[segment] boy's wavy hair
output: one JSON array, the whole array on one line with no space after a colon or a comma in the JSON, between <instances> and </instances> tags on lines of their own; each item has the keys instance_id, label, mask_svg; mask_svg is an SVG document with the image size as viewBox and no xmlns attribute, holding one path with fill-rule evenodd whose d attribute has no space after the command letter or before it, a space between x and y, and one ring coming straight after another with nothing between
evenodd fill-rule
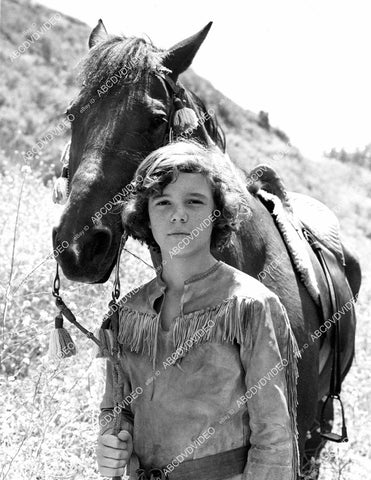
<instances>
[{"instance_id":1,"label":"boy's wavy hair","mask_svg":"<svg viewBox=\"0 0 371 480\"><path fill-rule=\"evenodd\" d=\"M200 173L206 177L211 187L215 206L214 212L218 210L220 214L214 221L210 247L220 251L231 242L232 233L237 231L243 218L252 213L246 203L247 191L239 173L234 166L228 156L215 147L205 147L193 141L187 140L181 140L166 145L149 154L138 167L131 185L131 195L125 200L121 202L123 227L130 236L149 246L159 249L149 226L148 201L149 197L155 194L162 194L163 189L170 183L176 181L180 172L189 173Z\"/></svg>"}]
</instances>

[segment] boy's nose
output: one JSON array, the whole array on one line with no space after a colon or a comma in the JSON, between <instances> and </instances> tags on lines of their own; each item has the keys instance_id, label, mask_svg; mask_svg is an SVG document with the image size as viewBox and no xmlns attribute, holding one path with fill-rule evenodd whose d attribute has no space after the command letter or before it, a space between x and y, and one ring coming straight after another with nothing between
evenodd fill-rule
<instances>
[{"instance_id":1,"label":"boy's nose","mask_svg":"<svg viewBox=\"0 0 371 480\"><path fill-rule=\"evenodd\" d=\"M188 220L188 216L186 212L183 209L182 211L178 211L174 212L171 216L171 222L174 223L178 221L182 223L184 223Z\"/></svg>"}]
</instances>

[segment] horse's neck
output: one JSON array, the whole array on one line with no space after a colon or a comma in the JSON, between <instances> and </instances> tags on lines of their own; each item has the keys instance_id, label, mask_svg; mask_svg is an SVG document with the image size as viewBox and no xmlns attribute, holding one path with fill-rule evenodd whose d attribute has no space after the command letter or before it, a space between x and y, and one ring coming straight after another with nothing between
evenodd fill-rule
<instances>
[{"instance_id":1,"label":"horse's neck","mask_svg":"<svg viewBox=\"0 0 371 480\"><path fill-rule=\"evenodd\" d=\"M282 252L282 242L278 231L269 212L256 197L248 193L247 196L247 202L251 210L251 215L247 215L234 239L233 244L228 247L222 256L230 264L248 273L253 276L257 277L259 273L263 271L266 265L278 258Z\"/></svg>"},{"instance_id":2,"label":"horse's neck","mask_svg":"<svg viewBox=\"0 0 371 480\"><path fill-rule=\"evenodd\" d=\"M282 242L278 231L269 212L260 201L246 190L247 198L247 202L251 210L252 215L244 221L239 232L233 237L233 244L223 250L222 254L216 254L217 257L222 259L228 263L256 277L264 268L268 264L276 259L282 252ZM199 127L194 131L192 136L205 144L216 143L210 136L205 126L205 121L200 123ZM200 116L207 114L206 110L204 111L197 106L190 93L185 89L187 101L187 105L195 111ZM229 160L240 175L243 183L245 179L245 172L240 169L229 157L226 152Z\"/></svg>"}]
</instances>

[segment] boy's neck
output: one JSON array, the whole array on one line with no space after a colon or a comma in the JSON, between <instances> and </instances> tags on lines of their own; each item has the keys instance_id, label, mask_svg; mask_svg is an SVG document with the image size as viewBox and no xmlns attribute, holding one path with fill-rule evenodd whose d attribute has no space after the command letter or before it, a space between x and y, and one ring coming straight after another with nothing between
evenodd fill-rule
<instances>
[{"instance_id":1,"label":"boy's neck","mask_svg":"<svg viewBox=\"0 0 371 480\"><path fill-rule=\"evenodd\" d=\"M184 282L193 276L205 272L215 265L217 261L210 252L207 254L203 253L197 256L178 258L174 257L171 259L167 259L162 268L162 280L166 283L168 291L181 294L183 292Z\"/></svg>"}]
</instances>

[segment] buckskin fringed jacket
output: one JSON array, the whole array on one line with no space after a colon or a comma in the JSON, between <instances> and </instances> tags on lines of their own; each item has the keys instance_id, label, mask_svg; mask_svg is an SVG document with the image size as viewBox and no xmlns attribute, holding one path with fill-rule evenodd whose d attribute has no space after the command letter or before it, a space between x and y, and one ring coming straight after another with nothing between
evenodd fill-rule
<instances>
[{"instance_id":1,"label":"buckskin fringed jacket","mask_svg":"<svg viewBox=\"0 0 371 480\"><path fill-rule=\"evenodd\" d=\"M224 480L295 480L298 469L298 454L296 420L296 390L298 349L284 308L277 296L255 279L220 261L210 269L185 281L178 315L173 321L169 331L163 331L160 321L161 309L158 314L155 308L155 301L166 295L166 286L159 271L153 280L120 299L120 319L118 336L124 385L124 401L120 405L125 416L121 428L130 432L133 438L133 453L126 469L133 480L137 468L167 467L168 473L181 462L208 456L249 445L243 474L226 476ZM114 407L112 388L112 366L108 361L106 389L101 405L101 434L110 433L112 422L106 420Z\"/></svg>"}]
</instances>

